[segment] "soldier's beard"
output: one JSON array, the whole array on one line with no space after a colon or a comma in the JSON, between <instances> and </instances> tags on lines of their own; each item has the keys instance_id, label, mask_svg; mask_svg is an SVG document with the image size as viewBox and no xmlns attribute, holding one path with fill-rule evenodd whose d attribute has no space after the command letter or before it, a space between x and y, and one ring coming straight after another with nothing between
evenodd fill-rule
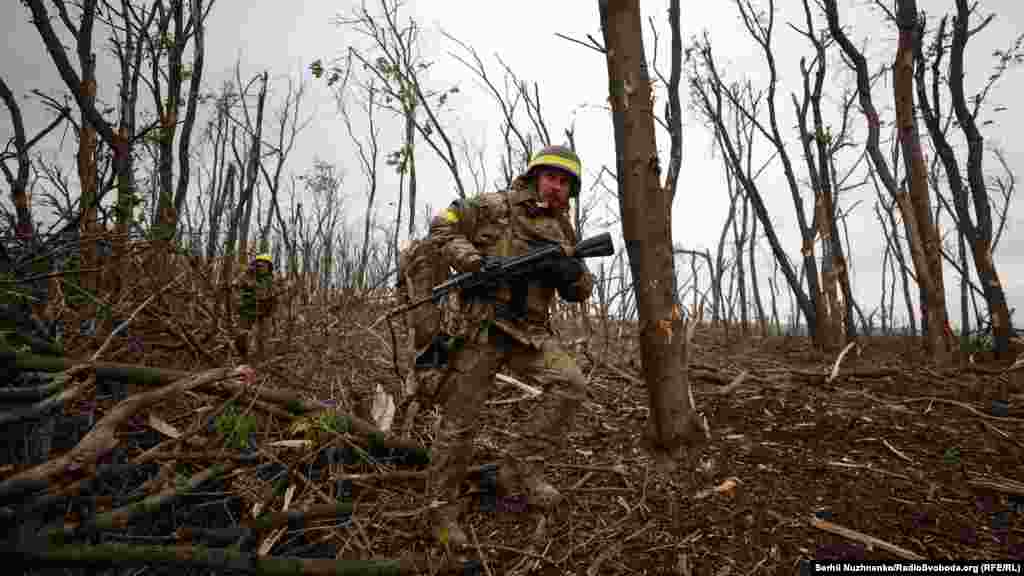
<instances>
[{"instance_id":1,"label":"soldier's beard","mask_svg":"<svg viewBox=\"0 0 1024 576\"><path fill-rule=\"evenodd\" d=\"M557 211L565 211L568 207L568 201L562 202L558 192L550 191L542 191L541 195L542 200L539 205L546 208Z\"/></svg>"}]
</instances>

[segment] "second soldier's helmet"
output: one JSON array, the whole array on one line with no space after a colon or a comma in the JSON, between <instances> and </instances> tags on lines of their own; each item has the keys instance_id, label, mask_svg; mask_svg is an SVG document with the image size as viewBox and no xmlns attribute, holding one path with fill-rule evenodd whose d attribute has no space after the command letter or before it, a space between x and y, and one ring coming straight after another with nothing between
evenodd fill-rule
<instances>
[{"instance_id":1,"label":"second soldier's helmet","mask_svg":"<svg viewBox=\"0 0 1024 576\"><path fill-rule=\"evenodd\" d=\"M254 257L250 264L251 267L255 267L262 263L266 263L268 266L272 267L273 263L272 256L267 253L261 253Z\"/></svg>"}]
</instances>

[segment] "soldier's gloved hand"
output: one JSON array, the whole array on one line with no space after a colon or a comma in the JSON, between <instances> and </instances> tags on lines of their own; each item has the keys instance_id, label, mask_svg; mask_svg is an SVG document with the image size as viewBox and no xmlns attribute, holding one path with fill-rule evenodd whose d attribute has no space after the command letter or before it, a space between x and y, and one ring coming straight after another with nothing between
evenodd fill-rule
<instances>
[{"instance_id":1,"label":"soldier's gloved hand","mask_svg":"<svg viewBox=\"0 0 1024 576\"><path fill-rule=\"evenodd\" d=\"M576 282L584 273L586 269L582 261L576 258L562 257L550 261L546 270L546 277L551 286L556 288L567 287Z\"/></svg>"}]
</instances>

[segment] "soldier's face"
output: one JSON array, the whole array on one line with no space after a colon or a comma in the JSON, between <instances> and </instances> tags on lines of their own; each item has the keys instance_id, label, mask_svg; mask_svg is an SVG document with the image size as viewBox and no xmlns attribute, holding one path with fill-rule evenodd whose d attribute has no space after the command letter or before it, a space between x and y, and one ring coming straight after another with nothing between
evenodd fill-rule
<instances>
[{"instance_id":1,"label":"soldier's face","mask_svg":"<svg viewBox=\"0 0 1024 576\"><path fill-rule=\"evenodd\" d=\"M542 198L552 209L561 210L565 210L568 206L568 202L572 181L571 177L568 173L555 169L543 168L538 171L538 190Z\"/></svg>"}]
</instances>

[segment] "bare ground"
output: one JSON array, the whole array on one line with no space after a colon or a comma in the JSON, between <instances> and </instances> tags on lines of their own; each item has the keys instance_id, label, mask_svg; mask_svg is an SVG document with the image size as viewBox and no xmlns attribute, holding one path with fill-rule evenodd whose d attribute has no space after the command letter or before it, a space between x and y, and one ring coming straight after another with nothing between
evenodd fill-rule
<instances>
[{"instance_id":1,"label":"bare ground","mask_svg":"<svg viewBox=\"0 0 1024 576\"><path fill-rule=\"evenodd\" d=\"M590 395L563 452L541 455L551 479L567 496L559 509L545 519L513 498L499 499L497 512L481 512L474 478L465 486L466 526L474 546L450 553L459 560L480 559L483 574L793 574L800 559L882 559L922 557L932 559L1024 559L1024 446L1020 441L1024 414L1024 383L991 362L963 368L935 368L919 358L914 340L899 338L867 338L843 360L836 379L826 379L836 357L812 352L804 340L780 338L725 344L722 334L699 328L690 372L697 404L711 424L712 440L687 456L675 472L658 471L640 443L649 410L629 338L614 340L607 350L595 339L579 362L590 378ZM352 479L354 511L351 524L330 520L282 536L270 554L286 555L294 543L324 543L341 559L416 557L440 562L445 553L429 540L421 475L378 458L350 466L334 465L312 480L303 474L326 447L353 445L352 436L319 437L315 450L271 447L273 441L304 436L294 420L243 397L241 405L260 417L257 436L262 456L291 466L291 510L335 499L337 478ZM336 317L309 309L288 336L285 320L270 348L279 354L270 363L274 370L257 370L257 383L292 391L366 418L375 385L396 389L387 329L368 327L375 314L335 311ZM230 359L224 334L185 338L155 320L140 319L135 335L145 343L112 346L108 359L191 370L211 367L209 357ZM497 387L484 417L484 431L477 441L476 464L499 461L502 446L515 441L518 423L529 417L529 402L513 387ZM146 427L149 414L183 430L193 426L200 412L222 406L225 397L195 392L149 409L123 431L125 440ZM281 510L286 497L243 467L230 477L230 490L242 498L242 509ZM64 410L70 414L94 408L99 419L114 405L112 400L94 401L95 391ZM424 410L417 421L414 439L428 446L435 414ZM232 452L213 444L207 462L195 458L186 465L195 471ZM1010 399L1006 416L992 416L992 399ZM20 470L12 467L0 472L0 480ZM745 378L722 392L743 371ZM78 343L79 358L90 345Z\"/></svg>"}]
</instances>

